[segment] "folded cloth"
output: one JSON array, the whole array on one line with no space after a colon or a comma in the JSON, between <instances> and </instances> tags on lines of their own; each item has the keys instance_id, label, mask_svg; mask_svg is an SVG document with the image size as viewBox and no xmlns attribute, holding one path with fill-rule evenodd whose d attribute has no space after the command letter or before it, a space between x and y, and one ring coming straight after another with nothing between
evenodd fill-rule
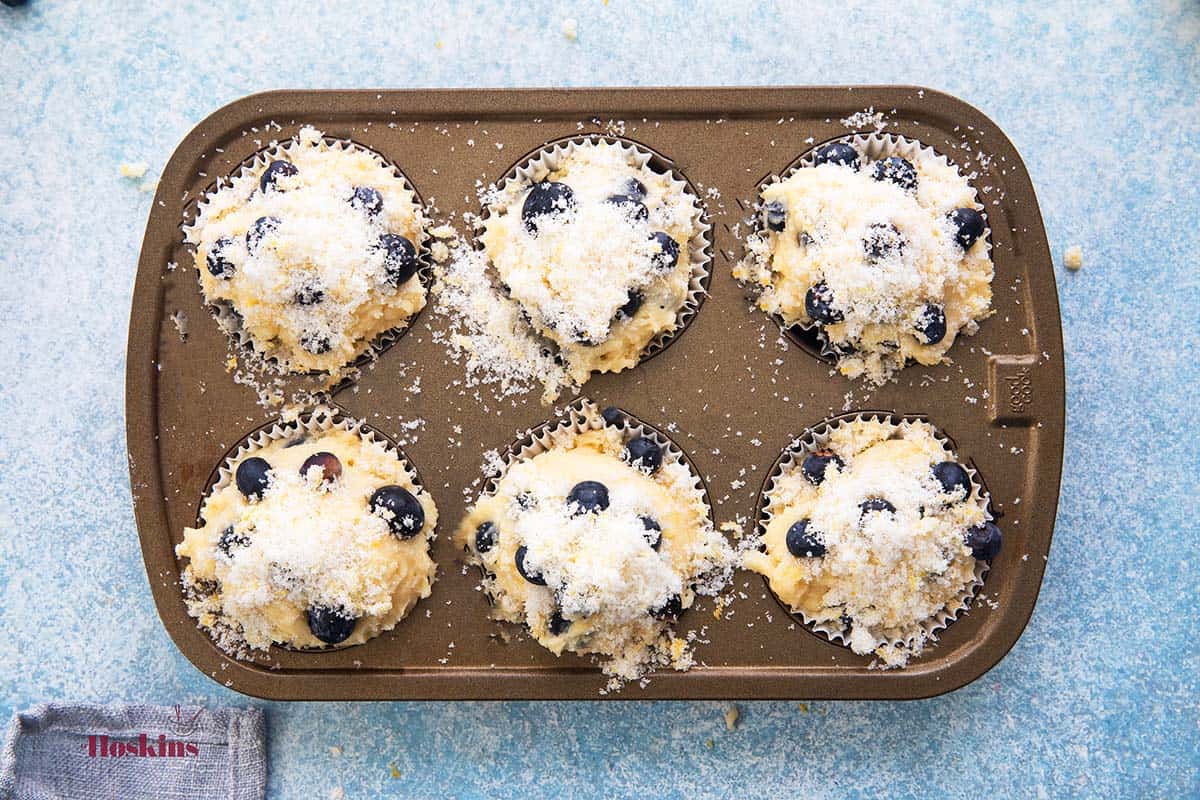
<instances>
[{"instance_id":1,"label":"folded cloth","mask_svg":"<svg viewBox=\"0 0 1200 800\"><path fill-rule=\"evenodd\" d=\"M44 704L14 715L9 725L7 742L0 754L0 800L217 800L263 800L266 780L265 728L262 710L254 709L77 704Z\"/></svg>"}]
</instances>

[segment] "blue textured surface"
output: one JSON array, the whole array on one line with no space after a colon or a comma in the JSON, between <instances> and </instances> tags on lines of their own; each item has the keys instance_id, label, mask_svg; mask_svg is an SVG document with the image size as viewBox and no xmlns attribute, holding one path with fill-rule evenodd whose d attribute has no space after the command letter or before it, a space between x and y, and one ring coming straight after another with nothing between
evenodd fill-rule
<instances>
[{"instance_id":1,"label":"blue textured surface","mask_svg":"<svg viewBox=\"0 0 1200 800\"><path fill-rule=\"evenodd\" d=\"M129 506L122 400L128 303L150 196L117 175L118 163L144 159L157 169L196 120L242 94L275 87L912 83L947 90L982 108L1013 138L1034 178L1056 260L1071 243L1083 246L1086 264L1078 275L1057 270L1066 337L1069 423L1062 503L1041 599L1024 637L997 668L961 692L912 703L744 703L740 728L726 732L719 703L269 704L272 797L323 797L340 785L348 797L542 796L634 793L649 797L932 795L1194 797L1200 794L1196 488L1200 458L1192 405L1197 386L1198 231L1200 7L1192 0L1169 3L940 3L893 16L858 0L800 14L786 2L725 3L703 8L599 0L569 8L512 0L385 9L383 2L304 3L300 12L239 2L151 3L34 1L26 10L0 9L0 349L6 367L0 393L0 714L44 700L249 703L197 673L170 642L151 603ZM578 19L577 43L560 33L565 16Z\"/></svg>"}]
</instances>

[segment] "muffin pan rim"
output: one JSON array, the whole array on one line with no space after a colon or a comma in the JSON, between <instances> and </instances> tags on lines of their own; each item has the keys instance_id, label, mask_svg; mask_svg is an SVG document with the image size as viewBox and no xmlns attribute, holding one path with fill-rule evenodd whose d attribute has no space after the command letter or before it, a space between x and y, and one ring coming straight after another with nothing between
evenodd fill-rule
<instances>
[{"instance_id":1,"label":"muffin pan rim","mask_svg":"<svg viewBox=\"0 0 1200 800\"><path fill-rule=\"evenodd\" d=\"M790 698L907 698L932 696L965 685L994 665L1015 642L1031 615L1044 569L1043 556L1048 552L1061 477L1064 379L1057 294L1040 215L1028 176L1012 144L992 122L969 105L943 94L914 87L872 87L523 90L279 91L245 97L208 116L181 142L165 168L147 228L133 299L127 365L127 432L135 509L145 562L159 614L179 647L197 667L245 694L282 699L437 699L595 698L592 667L563 661L549 672L542 666L371 667L358 674L292 668L256 670L198 646L209 640L185 617L181 625L179 587L171 580L172 544L166 497L176 476L162 460L158 434L164 413L156 360L163 339L173 336L164 306L163 271L176 243L162 239L162 227L177 229L179 197L167 195L204 165L201 157L216 140L262 120L303 121L340 130L362 117L385 123L391 111L400 108L406 120L435 121L570 119L653 117L664 121L774 117L799 108L829 118L853 113L869 105L918 118L944 132L958 124L984 133L987 153L1005 155L1007 174L1022 195L991 222L1020 229L1025 240L1021 255L1039 292L1030 302L1043 311L1033 349L1052 353L1033 379L1041 404L1023 418L1027 427L1043 423L1039 480L1050 503L1048 524L1030 532L1030 564L1022 569L1015 601L994 613L1006 622L963 646L952 663L913 666L886 674L864 675L856 666L775 664L698 667L689 673L656 673L648 688L629 687L615 699ZM656 425L670 422L617 399L611 402ZM505 112L493 113L497 94L504 94ZM854 386L840 376L834 382L839 393ZM806 410L797 415L800 427L814 415ZM996 371L1011 369L994 356L991 361ZM414 466L425 461L407 451ZM446 587L435 584L433 601ZM713 315L712 296L704 306ZM458 565L442 562L443 571Z\"/></svg>"}]
</instances>

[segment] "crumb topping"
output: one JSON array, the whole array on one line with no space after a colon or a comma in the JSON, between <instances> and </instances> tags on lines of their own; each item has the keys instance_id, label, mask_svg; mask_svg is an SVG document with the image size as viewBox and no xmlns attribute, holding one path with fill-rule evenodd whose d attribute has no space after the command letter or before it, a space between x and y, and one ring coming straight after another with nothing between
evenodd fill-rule
<instances>
[{"instance_id":1,"label":"crumb topping","mask_svg":"<svg viewBox=\"0 0 1200 800\"><path fill-rule=\"evenodd\" d=\"M260 458L270 466L266 483L260 494L249 498L233 478L206 498L202 508L203 526L187 529L176 553L189 560L184 582L189 588L189 611L210 629L225 629L226 642L265 650L272 642L309 647L323 646L310 630L306 612L313 608L331 609L346 619L358 620L352 644L392 627L420 597L428 596L435 566L428 554L428 538L437 520L432 499L414 484L401 462L380 444L349 430L335 428L311 437L278 440L245 454L231 467L233 476L247 459ZM372 493L386 485L403 485L417 498L424 518L421 535L402 540L392 532L390 512L372 507ZM336 477L317 463L301 471L316 455L333 453L338 464Z\"/></svg>"},{"instance_id":2,"label":"crumb topping","mask_svg":"<svg viewBox=\"0 0 1200 800\"><path fill-rule=\"evenodd\" d=\"M958 334L975 332L978 321L990 313L992 266L985 239L975 237L964 249L955 210L978 208L974 189L947 160L918 149L909 161L891 156L872 161L859 151L857 165L829 162L797 169L786 179L766 186L762 193L764 230L748 238L748 255L735 269L735 276L757 286L760 309L780 316L786 326L816 327L836 354L842 373L880 383L888 379L910 358L929 365L940 362Z\"/></svg>"},{"instance_id":3,"label":"crumb topping","mask_svg":"<svg viewBox=\"0 0 1200 800\"><path fill-rule=\"evenodd\" d=\"M495 292L512 301L521 322L562 360L569 383L580 386L594 372L619 371L634 366L654 337L676 330L691 288L694 265L691 246L701 230L698 201L684 183L650 168L644 155L612 142L587 142L536 159L521 176L483 194L487 212L480 239L494 275ZM548 400L558 395L558 376L551 372L546 388ZM472 270L470 264L449 266L445 271L454 274ZM458 253L455 261L470 256Z\"/></svg>"},{"instance_id":4,"label":"crumb topping","mask_svg":"<svg viewBox=\"0 0 1200 800\"><path fill-rule=\"evenodd\" d=\"M376 155L344 142L328 144L314 127L304 127L297 138L279 146L203 198L195 222L185 229L187 241L196 247L196 262L206 301L231 307L241 328L259 350L292 371L333 371L362 354L376 335L402 323L424 305L424 288L413 276L425 221L420 205L403 180Z\"/></svg>"},{"instance_id":5,"label":"crumb topping","mask_svg":"<svg viewBox=\"0 0 1200 800\"><path fill-rule=\"evenodd\" d=\"M817 484L798 464L777 480L768 499L769 520L761 551L747 553L744 566L767 576L778 597L812 623L831 624L857 653L877 653L888 665L899 666L921 651L930 635L925 625L941 612L955 611L974 581L976 561L964 538L966 531L987 521L986 498L972 481L969 492L958 486L949 489L934 475L934 466L955 459L926 423L858 419L835 426L821 450L837 456L825 466Z\"/></svg>"},{"instance_id":6,"label":"crumb topping","mask_svg":"<svg viewBox=\"0 0 1200 800\"><path fill-rule=\"evenodd\" d=\"M667 458L655 469L637 466L622 458L626 445L622 435L610 427L579 432L559 431L540 453L509 465L492 495L481 498L459 528L458 538L487 573L483 584L493 598L497 617L526 625L539 642L556 653L567 650L603 656L602 668L618 682L640 677L656 664L683 669L692 663L690 649L672 630L676 617L695 602L696 594L717 594L729 580L735 555L713 526L695 477L678 458ZM599 482L605 492L602 507L573 500L583 481Z\"/></svg>"}]
</instances>

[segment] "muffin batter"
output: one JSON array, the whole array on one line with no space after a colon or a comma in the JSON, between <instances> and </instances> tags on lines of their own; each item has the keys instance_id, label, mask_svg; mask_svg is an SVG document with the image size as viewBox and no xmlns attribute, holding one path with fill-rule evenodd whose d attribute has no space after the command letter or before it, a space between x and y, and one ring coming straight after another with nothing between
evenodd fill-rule
<instances>
[{"instance_id":1,"label":"muffin batter","mask_svg":"<svg viewBox=\"0 0 1200 800\"><path fill-rule=\"evenodd\" d=\"M747 553L743 565L766 576L775 595L809 624L841 632L847 644L858 654L876 653L887 665L902 666L923 648L930 635L927 625L941 612L956 612L975 580L977 560L990 560L999 551L1000 535L986 511L986 497L925 422L893 423L860 418L836 425L818 448L797 457L798 462L777 479L768 496L768 518L762 551Z\"/></svg>"},{"instance_id":2,"label":"muffin batter","mask_svg":"<svg viewBox=\"0 0 1200 800\"><path fill-rule=\"evenodd\" d=\"M756 284L761 309L779 316L787 327L816 328L833 353L841 373L882 384L911 359L928 366L941 363L958 334L973 334L990 311L993 270L975 191L950 163L926 150L914 150L910 160L893 155L873 162L846 143L832 143L816 150L816 165L799 168L785 180L767 186L762 192L763 230L748 240L749 255L735 268L735 277Z\"/></svg>"},{"instance_id":3,"label":"muffin batter","mask_svg":"<svg viewBox=\"0 0 1200 800\"><path fill-rule=\"evenodd\" d=\"M416 274L425 220L420 205L404 181L376 155L346 143L327 144L313 127L304 127L296 139L279 146L202 199L195 223L185 229L187 242L195 246L195 261L206 302L233 312L233 333L246 336L257 353L291 372L335 372L362 354L379 334L402 325L425 304L425 290Z\"/></svg>"},{"instance_id":4,"label":"muffin batter","mask_svg":"<svg viewBox=\"0 0 1200 800\"><path fill-rule=\"evenodd\" d=\"M482 497L461 524L456 537L485 572L484 586L493 599L496 618L526 625L536 640L557 655L565 650L602 656L604 672L619 679L635 679L658 663L684 669L692 662L684 640L675 636L671 625L694 603L697 593L715 594L728 579L733 552L711 525L707 505L691 471L648 438L626 438L613 427L577 433L559 432L551 448L509 467L492 495Z\"/></svg>"},{"instance_id":5,"label":"muffin batter","mask_svg":"<svg viewBox=\"0 0 1200 800\"><path fill-rule=\"evenodd\" d=\"M225 650L241 655L249 648L265 650L273 643L299 648L357 645L395 626L421 598L429 596L436 566L427 552L438 515L431 497L417 486L401 461L379 443L366 439L353 429L333 427L318 433L279 438L240 454L226 477L205 500L200 513L205 524L186 530L176 555L190 560L183 574L188 610Z\"/></svg>"},{"instance_id":6,"label":"muffin batter","mask_svg":"<svg viewBox=\"0 0 1200 800\"><path fill-rule=\"evenodd\" d=\"M489 202L481 240L502 288L520 308L532 329L556 344L572 382L582 385L592 372L618 372L636 365L653 338L676 329L680 311L687 301L694 264L689 242L699 233L699 204L683 182L652 170L636 155L611 142L579 143L558 159L555 170L540 165L531 180L511 180Z\"/></svg>"}]
</instances>

